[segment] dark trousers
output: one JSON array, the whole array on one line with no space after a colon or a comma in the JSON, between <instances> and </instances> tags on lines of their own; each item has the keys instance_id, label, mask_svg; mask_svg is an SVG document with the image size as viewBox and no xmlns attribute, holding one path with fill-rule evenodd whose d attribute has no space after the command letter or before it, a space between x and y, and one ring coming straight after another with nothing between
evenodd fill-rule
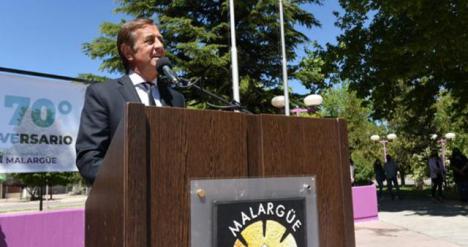
<instances>
[{"instance_id":1,"label":"dark trousers","mask_svg":"<svg viewBox=\"0 0 468 247\"><path fill-rule=\"evenodd\" d=\"M460 200L465 201L463 202L468 202L468 181L460 181L455 183L457 184Z\"/></svg>"},{"instance_id":2,"label":"dark trousers","mask_svg":"<svg viewBox=\"0 0 468 247\"><path fill-rule=\"evenodd\" d=\"M396 189L396 195L399 196L399 186L398 181L396 175L395 177L389 178L387 178L387 184L388 190L391 195L392 199L396 196L395 195L393 192L393 187L397 188Z\"/></svg>"},{"instance_id":3,"label":"dark trousers","mask_svg":"<svg viewBox=\"0 0 468 247\"><path fill-rule=\"evenodd\" d=\"M440 175L439 175L435 178L431 178L432 184L432 197L436 198L436 189L438 193L438 194L441 198L442 194L443 177Z\"/></svg>"},{"instance_id":4,"label":"dark trousers","mask_svg":"<svg viewBox=\"0 0 468 247\"><path fill-rule=\"evenodd\" d=\"M376 179L376 180L378 187L378 195L379 197L382 195L383 189L383 185L384 187L383 183L383 179Z\"/></svg>"}]
</instances>

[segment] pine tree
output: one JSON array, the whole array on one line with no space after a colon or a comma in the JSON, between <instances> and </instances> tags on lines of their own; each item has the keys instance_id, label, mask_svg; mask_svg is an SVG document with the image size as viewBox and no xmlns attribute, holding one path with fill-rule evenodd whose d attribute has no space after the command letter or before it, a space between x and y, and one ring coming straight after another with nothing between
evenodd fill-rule
<instances>
[{"instance_id":1,"label":"pine tree","mask_svg":"<svg viewBox=\"0 0 468 247\"><path fill-rule=\"evenodd\" d=\"M142 1L121 0L117 11L135 17L144 17L149 18L158 17L161 31L165 40L165 46L168 56L176 66L178 73L187 78L200 77L203 87L225 97L231 99L232 92L230 42L229 11L228 1L175 0L167 1L146 0ZM280 37L278 15L278 0L244 0L235 2L236 29L241 97L241 102L254 112L271 112L270 100L276 94L281 94L281 90L277 88L281 81ZM287 53L288 60L293 61L296 57L295 49L298 45L308 41L307 37L295 29L295 25L302 25L309 28L320 25L312 14L302 9L301 5L309 3L319 4L321 0L303 0L299 1L284 1L284 7ZM122 72L123 68L119 61L117 50L115 46L115 37L121 24L103 23L101 27L102 36L89 43L84 44L84 52L92 58L102 59L101 69L112 72L118 71ZM192 90L185 93L193 106L207 100L204 100ZM292 65L291 72L295 69Z\"/></svg>"}]
</instances>

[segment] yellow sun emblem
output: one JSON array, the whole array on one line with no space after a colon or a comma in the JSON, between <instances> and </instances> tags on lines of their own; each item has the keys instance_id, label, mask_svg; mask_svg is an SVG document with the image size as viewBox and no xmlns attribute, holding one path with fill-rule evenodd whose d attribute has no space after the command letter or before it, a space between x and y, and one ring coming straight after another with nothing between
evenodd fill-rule
<instances>
[{"instance_id":1,"label":"yellow sun emblem","mask_svg":"<svg viewBox=\"0 0 468 247\"><path fill-rule=\"evenodd\" d=\"M281 240L286 230L284 226L277 222L272 220L267 220L266 224L266 228L265 235L263 233L263 221L258 221L250 225L243 230L241 234L247 244L247 246L242 243L238 238L232 247L293 247L297 247L296 242L292 234L288 234L288 235L282 242Z\"/></svg>"}]
</instances>

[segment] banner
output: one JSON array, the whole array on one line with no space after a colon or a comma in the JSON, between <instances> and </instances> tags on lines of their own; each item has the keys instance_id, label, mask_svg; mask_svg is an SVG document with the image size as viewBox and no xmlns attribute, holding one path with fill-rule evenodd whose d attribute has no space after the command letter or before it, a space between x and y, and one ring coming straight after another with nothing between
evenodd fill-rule
<instances>
[{"instance_id":1,"label":"banner","mask_svg":"<svg viewBox=\"0 0 468 247\"><path fill-rule=\"evenodd\" d=\"M86 84L61 80L10 74L0 74L0 115L0 173L54 172L77 171L75 164L75 143L79 125L80 116L83 105Z\"/></svg>"}]
</instances>

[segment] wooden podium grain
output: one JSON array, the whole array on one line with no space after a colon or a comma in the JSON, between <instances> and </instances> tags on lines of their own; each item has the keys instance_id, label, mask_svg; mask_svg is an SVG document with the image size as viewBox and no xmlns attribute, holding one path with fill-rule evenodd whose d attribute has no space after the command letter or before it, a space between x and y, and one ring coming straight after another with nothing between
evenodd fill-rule
<instances>
[{"instance_id":1,"label":"wooden podium grain","mask_svg":"<svg viewBox=\"0 0 468 247\"><path fill-rule=\"evenodd\" d=\"M116 132L86 203L85 222L85 243L87 247L116 246L188 247L190 243L190 208L189 191L190 180L196 178L243 178L247 177L316 176L320 247L355 246L346 124L342 119L317 119L268 115L251 115L229 112L192 110L177 108L146 107L141 104L128 103L123 120Z\"/></svg>"}]
</instances>

